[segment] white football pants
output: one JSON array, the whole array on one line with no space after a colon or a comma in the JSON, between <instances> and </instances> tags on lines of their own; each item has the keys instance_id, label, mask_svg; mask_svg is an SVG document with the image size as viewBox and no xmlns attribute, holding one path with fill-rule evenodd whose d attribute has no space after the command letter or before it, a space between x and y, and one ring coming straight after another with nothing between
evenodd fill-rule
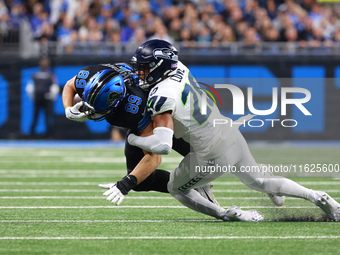
<instances>
[{"instance_id":1,"label":"white football pants","mask_svg":"<svg viewBox=\"0 0 340 255\"><path fill-rule=\"evenodd\" d=\"M286 178L277 176L273 177L272 174L267 172L263 173L259 164L257 164L249 149L247 144L243 136L239 130L235 130L235 143L226 151L224 155L216 159L204 160L199 159L195 153L190 153L184 158L176 169L171 172L168 187L169 192L180 202L186 206L196 211L218 218L222 218L225 210L212 203L204 201L205 199L192 189L209 182L219 177L224 174L223 169L226 170L228 168L234 170L233 174L238 177L241 181L249 187L258 191L275 195L282 195L307 199L311 201L313 198L312 193L313 191L302 186L293 181Z\"/></svg>"}]
</instances>

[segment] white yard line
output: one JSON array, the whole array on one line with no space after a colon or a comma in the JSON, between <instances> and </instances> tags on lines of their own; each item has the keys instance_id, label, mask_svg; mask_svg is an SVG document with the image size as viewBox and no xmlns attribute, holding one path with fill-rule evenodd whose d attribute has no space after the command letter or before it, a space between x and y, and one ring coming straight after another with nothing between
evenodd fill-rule
<instances>
[{"instance_id":1,"label":"white yard line","mask_svg":"<svg viewBox=\"0 0 340 255\"><path fill-rule=\"evenodd\" d=\"M71 151L69 150L64 151L58 150L30 150L20 151L20 153L19 154L17 149L12 151L2 150L0 147L0 159L1 157L8 158L8 157L15 158L21 158L25 157L30 156L34 158L50 157L54 158L55 157L69 157ZM124 159L124 157L121 152L109 151L111 152L103 152L97 157L100 158L119 158ZM89 151L84 151L80 152L75 150L72 150L72 154L74 158L81 157L93 157L93 152Z\"/></svg>"},{"instance_id":2,"label":"white yard line","mask_svg":"<svg viewBox=\"0 0 340 255\"><path fill-rule=\"evenodd\" d=\"M47 186L98 186L98 182L12 182L8 181L10 182L0 182L0 185L5 185L24 186L38 186L36 185L42 186L46 185Z\"/></svg>"},{"instance_id":3,"label":"white yard line","mask_svg":"<svg viewBox=\"0 0 340 255\"><path fill-rule=\"evenodd\" d=\"M7 199L11 200L20 199L18 200L25 199L103 199L106 197L102 196L51 196L0 196L0 199ZM127 196L129 197L125 197L125 199L132 200L171 200L175 199L172 196L168 197L139 196L137 197ZM268 198L267 196L264 196L260 197L217 197L218 200L267 200ZM299 200L299 198L287 197L286 196L286 200ZM337 199L336 200L340 199L340 197L333 197L333 199Z\"/></svg>"},{"instance_id":4,"label":"white yard line","mask_svg":"<svg viewBox=\"0 0 340 255\"><path fill-rule=\"evenodd\" d=\"M127 173L127 171L122 169L114 170L110 169L96 170L73 169L65 170L66 169L60 170L61 169L45 170L21 170L13 169L11 170L0 170L0 172L1 176L5 177L7 175L2 175L8 173L13 174L15 173L28 175L29 174L42 174L40 173L47 174L59 174L78 173L89 173L96 174L109 172L110 173L118 173L116 172L123 173Z\"/></svg>"},{"instance_id":5,"label":"white yard line","mask_svg":"<svg viewBox=\"0 0 340 255\"><path fill-rule=\"evenodd\" d=\"M126 173L126 170L122 169L114 169L106 168L98 170L79 168L69 168L57 169L59 168L53 169L16 169L12 168L14 169L1 169L0 171L12 172L13 171L21 173L28 172L42 172L49 173L52 171L61 172L66 171L64 172L73 171L90 171L94 172L99 171L113 171L111 172L120 171L125 171Z\"/></svg>"},{"instance_id":6,"label":"white yard line","mask_svg":"<svg viewBox=\"0 0 340 255\"><path fill-rule=\"evenodd\" d=\"M25 163L27 162L34 163L51 163L55 162L59 164L62 163L69 163L74 164L85 163L108 164L108 163L117 164L125 164L126 160L124 157L118 157L114 155L105 157L93 157L84 155L80 155L71 157L66 154L60 155L56 155L60 157L50 158L54 156L48 155L41 157L33 157L27 158L27 155L21 156L10 156L14 159L8 159L8 156L1 160L2 163L18 163L17 160L23 157L25 161L21 163ZM162 163L178 163L182 160L180 158L172 157L165 157L162 159Z\"/></svg>"},{"instance_id":7,"label":"white yard line","mask_svg":"<svg viewBox=\"0 0 340 255\"><path fill-rule=\"evenodd\" d=\"M39 186L47 185L60 186L64 185L71 186L97 186L99 182L28 182L6 181L0 181L0 185L16 185L20 186L24 185L31 186L41 185ZM300 181L299 184L304 185L319 185L321 186L326 185L324 186L331 185L340 185L340 181L319 181L321 182L316 181L310 182L312 181ZM244 184L240 182L236 181L213 181L212 184L215 185L238 186L236 185L244 186ZM66 171L64 172L73 171L92 171L92 173L96 173L96 170L92 170L74 169L72 170L42 170L45 171ZM110 171L113 175L117 170L104 169L98 171ZM5 170L8 171L14 171L12 170ZM123 170L119 170L118 171L122 171L126 172ZM17 170L20 171L22 170Z\"/></svg>"},{"instance_id":8,"label":"white yard line","mask_svg":"<svg viewBox=\"0 0 340 255\"><path fill-rule=\"evenodd\" d=\"M1 180L2 179L8 178L15 179L35 179L39 178L54 179L59 179L63 178L67 179L76 178L93 178L91 179L98 178L105 178L109 180L113 178L122 178L122 176L126 175L126 171L118 173L117 172L107 173L108 174L98 176L96 173L88 174L89 175L79 174L71 174L73 175L67 174L60 174L52 175L47 173L44 175L40 174L24 175L17 175L19 174L11 175L0 175Z\"/></svg>"},{"instance_id":9,"label":"white yard line","mask_svg":"<svg viewBox=\"0 0 340 255\"><path fill-rule=\"evenodd\" d=\"M221 220L0 220L0 223L157 223L176 222L221 222Z\"/></svg>"},{"instance_id":10,"label":"white yard line","mask_svg":"<svg viewBox=\"0 0 340 255\"><path fill-rule=\"evenodd\" d=\"M0 209L100 209L104 208L113 209L120 208L124 209L129 208L139 208L148 209L161 208L176 209L181 208L186 208L188 207L180 206L119 206L112 205L108 206L0 206Z\"/></svg>"},{"instance_id":11,"label":"white yard line","mask_svg":"<svg viewBox=\"0 0 340 255\"><path fill-rule=\"evenodd\" d=\"M44 199L105 199L105 197L103 196L85 197L87 196L28 196L18 197L4 196L0 196L0 199ZM158 200L156 199L164 200L162 199L168 200L172 200L175 198L171 197L125 197L125 199L132 200L140 200L138 199L145 200ZM238 197L238 199L246 199L242 197L240 197L242 198Z\"/></svg>"},{"instance_id":12,"label":"white yard line","mask_svg":"<svg viewBox=\"0 0 340 255\"><path fill-rule=\"evenodd\" d=\"M85 192L100 192L104 190L98 189L0 189L0 192L57 192L55 193L62 192L76 193ZM215 193L258 193L258 192L254 190L238 189L235 190L231 189L222 189L220 190L216 189L211 190ZM324 192L328 192L339 193L340 189L323 189Z\"/></svg>"},{"instance_id":13,"label":"white yard line","mask_svg":"<svg viewBox=\"0 0 340 255\"><path fill-rule=\"evenodd\" d=\"M98 209L102 208L115 209L127 209L131 208L150 209L160 208L175 209L183 209L188 207L182 206L116 206L112 205L110 206L0 206L0 209ZM280 207L274 206L260 206L254 205L256 206L242 206L242 208L250 208L277 209L308 209L319 208L315 206L290 206L288 207L284 206ZM223 206L226 207L230 207L231 205L229 206Z\"/></svg>"},{"instance_id":14,"label":"white yard line","mask_svg":"<svg viewBox=\"0 0 340 255\"><path fill-rule=\"evenodd\" d=\"M338 181L299 181L297 182L301 185L321 185L340 185L340 182ZM228 186L229 185L244 185L243 183L239 182L231 182L225 181L227 182L221 181L214 181L210 184L215 185L224 185Z\"/></svg>"},{"instance_id":15,"label":"white yard line","mask_svg":"<svg viewBox=\"0 0 340 255\"><path fill-rule=\"evenodd\" d=\"M169 240L174 239L178 240L185 239L196 239L200 240L207 239L339 239L340 236L335 236L330 235L326 236L131 236L122 237L124 236L119 236L113 237L115 236L83 237L76 236L66 237L25 237L0 237L0 240L111 240L142 239L140 240L146 239L155 240L153 239L165 240Z\"/></svg>"},{"instance_id":16,"label":"white yard line","mask_svg":"<svg viewBox=\"0 0 340 255\"><path fill-rule=\"evenodd\" d=\"M31 163L37 165L37 164L42 165L42 164L47 165L51 164L66 165L68 166L73 165L77 165L81 164L83 165L87 163L92 163L97 165L100 164L115 164L119 163L120 164L124 164L125 162L126 161L118 162L111 162L107 160L102 161L98 160L98 162L85 162L85 160L63 161L65 160L61 159L57 159L53 160L49 159L34 159L28 160L25 158L22 159L18 158L19 159L9 160L1 160L2 166L9 165L20 165L18 164L24 165L27 163Z\"/></svg>"},{"instance_id":17,"label":"white yard line","mask_svg":"<svg viewBox=\"0 0 340 255\"><path fill-rule=\"evenodd\" d=\"M60 192L65 193L63 192L72 193L90 192L98 192L105 191L98 188L99 189L60 189L62 190L54 189L0 189L0 192L56 192L56 193Z\"/></svg>"}]
</instances>

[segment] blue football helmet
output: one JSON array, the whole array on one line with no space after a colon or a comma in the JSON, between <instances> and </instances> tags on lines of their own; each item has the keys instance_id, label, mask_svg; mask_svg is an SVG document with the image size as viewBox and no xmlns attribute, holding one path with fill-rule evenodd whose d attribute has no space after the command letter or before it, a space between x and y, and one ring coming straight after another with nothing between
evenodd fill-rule
<instances>
[{"instance_id":1,"label":"blue football helmet","mask_svg":"<svg viewBox=\"0 0 340 255\"><path fill-rule=\"evenodd\" d=\"M117 63L114 65L125 71L128 71L136 84L138 85L139 83L138 75L136 74L131 66L125 63Z\"/></svg>"},{"instance_id":2,"label":"blue football helmet","mask_svg":"<svg viewBox=\"0 0 340 255\"><path fill-rule=\"evenodd\" d=\"M139 86L144 89L150 89L159 82L168 76L173 71L177 68L178 56L178 51L173 45L166 41L157 39L153 39L145 42L139 46L132 57L130 62L134 69L134 71L138 72L139 80Z\"/></svg>"},{"instance_id":3,"label":"blue football helmet","mask_svg":"<svg viewBox=\"0 0 340 255\"><path fill-rule=\"evenodd\" d=\"M84 110L86 111L89 119L97 120L103 120L105 117L116 109L121 101L126 95L126 83L128 78L129 80L130 75L122 75L115 70L111 69L106 69L96 73L93 77L89 80L84 89L83 95L83 99L90 107Z\"/></svg>"}]
</instances>

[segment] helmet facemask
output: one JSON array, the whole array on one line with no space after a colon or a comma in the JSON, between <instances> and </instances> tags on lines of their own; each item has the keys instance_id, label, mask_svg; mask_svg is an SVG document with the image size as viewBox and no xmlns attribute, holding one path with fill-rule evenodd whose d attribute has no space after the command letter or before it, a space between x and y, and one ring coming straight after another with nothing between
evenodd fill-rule
<instances>
[{"instance_id":1,"label":"helmet facemask","mask_svg":"<svg viewBox=\"0 0 340 255\"><path fill-rule=\"evenodd\" d=\"M148 76L150 71L149 64L147 63L141 63L133 62L133 60L131 60L132 65L133 67L133 71L137 74L139 81L139 85L142 89L146 89L150 86L147 81Z\"/></svg>"},{"instance_id":2,"label":"helmet facemask","mask_svg":"<svg viewBox=\"0 0 340 255\"><path fill-rule=\"evenodd\" d=\"M134 55L131 60L131 63L133 67L135 72L138 74L140 82L139 86L144 89L151 89L154 85L171 75L171 74L177 67L178 57L176 48L166 41L156 39L147 41L138 47Z\"/></svg>"},{"instance_id":3,"label":"helmet facemask","mask_svg":"<svg viewBox=\"0 0 340 255\"><path fill-rule=\"evenodd\" d=\"M105 117L112 113L115 109L114 107L110 107L108 110L104 111L96 111L94 107L92 107L89 103L85 102L84 101L83 110L84 108L84 112L88 118L88 119L93 120L97 122L97 121L101 121L105 119Z\"/></svg>"}]
</instances>

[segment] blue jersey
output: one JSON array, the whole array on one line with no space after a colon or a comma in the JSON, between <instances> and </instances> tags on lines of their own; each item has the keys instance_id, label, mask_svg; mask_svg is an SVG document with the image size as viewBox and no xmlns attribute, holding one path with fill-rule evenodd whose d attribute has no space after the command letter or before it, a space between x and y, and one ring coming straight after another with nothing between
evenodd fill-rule
<instances>
[{"instance_id":1,"label":"blue jersey","mask_svg":"<svg viewBox=\"0 0 340 255\"><path fill-rule=\"evenodd\" d=\"M131 76L135 82L131 85L126 85L126 96L122 100L114 111L105 117L106 121L112 125L127 128L133 130L142 130L150 123L151 119L146 109L148 93L142 90L138 85L138 78L136 74L132 73L132 68L126 64L122 63L123 64L115 64L115 66L120 68L125 71L131 71ZM83 68L79 71L75 81L74 85L79 96L82 97L84 89L87 83L93 75L102 70L111 69L113 65L109 64L98 64L100 65L87 66Z\"/></svg>"}]
</instances>

